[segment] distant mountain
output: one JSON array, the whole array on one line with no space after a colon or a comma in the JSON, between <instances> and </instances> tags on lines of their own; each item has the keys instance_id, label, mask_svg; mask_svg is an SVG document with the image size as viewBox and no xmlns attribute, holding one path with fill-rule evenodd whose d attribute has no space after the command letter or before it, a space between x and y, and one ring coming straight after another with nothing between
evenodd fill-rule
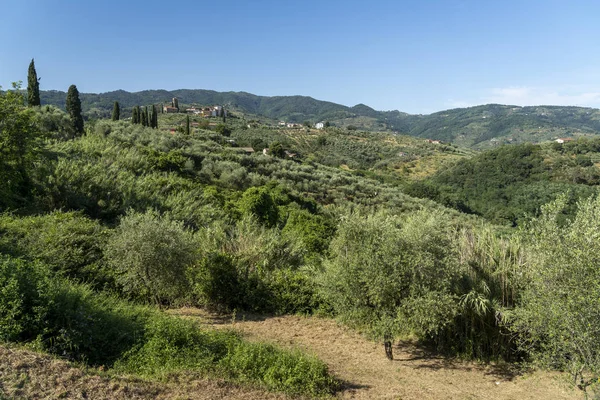
<instances>
[{"instance_id":1,"label":"distant mountain","mask_svg":"<svg viewBox=\"0 0 600 400\"><path fill-rule=\"evenodd\" d=\"M423 138L439 140L473 148L486 148L505 143L541 142L561 137L571 137L600 134L600 110L591 108L559 106L545 106L523 107L493 104L448 110L426 115L413 115L397 111L377 111L363 104L350 107L305 96L260 96L244 92L218 92L210 90L198 90L182 89L173 91L161 90L149 90L132 93L121 90L99 94L80 93L84 112L89 118L110 117L114 101L119 101L125 117L133 106L168 103L176 96L181 105L206 105L221 104L244 113L290 122L319 121L329 121L341 127L351 125L370 130L388 130ZM41 91L42 104L51 104L64 108L66 93L58 91Z\"/></svg>"}]
</instances>

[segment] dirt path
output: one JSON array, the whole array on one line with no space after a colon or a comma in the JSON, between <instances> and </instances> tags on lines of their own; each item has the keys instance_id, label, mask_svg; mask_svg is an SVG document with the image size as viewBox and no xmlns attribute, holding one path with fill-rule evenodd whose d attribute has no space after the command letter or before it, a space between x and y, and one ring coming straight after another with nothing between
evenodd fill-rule
<instances>
[{"instance_id":1,"label":"dirt path","mask_svg":"<svg viewBox=\"0 0 600 400\"><path fill-rule=\"evenodd\" d=\"M519 377L502 368L449 360L429 355L410 343L397 344L394 349L395 361L386 360L383 346L371 342L331 320L293 316L266 318L238 315L235 321L230 317L223 317L210 314L202 310L187 308L173 311L173 314L196 319L216 327L234 328L244 333L249 339L273 342L283 346L297 347L314 354L327 363L334 374L345 382L345 388L338 396L344 399L530 399L583 399L582 393L570 388L565 381L547 373L538 373Z\"/></svg>"}]
</instances>

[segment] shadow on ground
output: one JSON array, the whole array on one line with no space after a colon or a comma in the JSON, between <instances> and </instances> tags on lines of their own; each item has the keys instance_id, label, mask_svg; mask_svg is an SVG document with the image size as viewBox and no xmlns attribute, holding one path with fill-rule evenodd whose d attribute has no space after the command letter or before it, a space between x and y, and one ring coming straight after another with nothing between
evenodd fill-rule
<instances>
[{"instance_id":1,"label":"shadow on ground","mask_svg":"<svg viewBox=\"0 0 600 400\"><path fill-rule=\"evenodd\" d=\"M418 345L414 342L408 341L400 341L393 347L398 356L394 358L393 362L400 362L415 369L448 370L471 371L481 370L484 374L505 381L511 381L524 373L518 366L501 363L487 363L483 364L471 363L458 359L444 356L433 350Z\"/></svg>"}]
</instances>

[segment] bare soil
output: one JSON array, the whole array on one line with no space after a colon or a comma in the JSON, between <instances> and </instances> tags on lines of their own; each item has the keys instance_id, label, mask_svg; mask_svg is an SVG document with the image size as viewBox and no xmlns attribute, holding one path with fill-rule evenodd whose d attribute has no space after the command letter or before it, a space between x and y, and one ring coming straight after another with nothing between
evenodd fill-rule
<instances>
[{"instance_id":1,"label":"bare soil","mask_svg":"<svg viewBox=\"0 0 600 400\"><path fill-rule=\"evenodd\" d=\"M344 382L343 389L337 396L343 399L515 399L583 399L583 393L571 387L564 375L538 371L522 375L509 366L468 362L444 358L431 353L411 342L401 342L394 345L394 360L390 361L385 356L383 344L377 344L331 320L312 317L286 316L282 317L264 317L253 315L222 316L191 308L172 310L172 314L194 319L218 328L234 328L251 340L266 341L286 347L296 347L315 355L328 364L332 372Z\"/></svg>"}]
</instances>

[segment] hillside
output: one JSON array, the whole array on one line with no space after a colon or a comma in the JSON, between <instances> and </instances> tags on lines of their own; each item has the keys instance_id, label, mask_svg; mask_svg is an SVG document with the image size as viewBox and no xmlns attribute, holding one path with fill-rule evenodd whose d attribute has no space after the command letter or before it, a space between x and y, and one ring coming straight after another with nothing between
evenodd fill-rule
<instances>
[{"instance_id":1,"label":"hillside","mask_svg":"<svg viewBox=\"0 0 600 400\"><path fill-rule=\"evenodd\" d=\"M462 211L480 215L496 223L508 223L514 225L528 220L539 213L541 206L553 200L561 194L568 193L570 206L564 211L565 217L573 217L576 209L575 204L577 200L597 194L600 181L600 170L597 165L600 160L600 138L588 138L562 144L554 143L505 146L482 152L470 158L463 158L448 168L440 169L425 179L413 183L407 187L407 193L418 197L429 198Z\"/></svg>"},{"instance_id":2,"label":"hillside","mask_svg":"<svg viewBox=\"0 0 600 400\"><path fill-rule=\"evenodd\" d=\"M493 104L448 110L426 115L413 115L395 111L377 111L363 104L350 107L305 96L259 96L244 92L219 92L208 90L196 90L183 89L174 91L150 90L132 93L121 90L99 94L81 94L82 108L89 118L109 118L114 101L118 101L123 109L123 117L129 116L131 108L136 105L159 104L168 102L176 96L182 105L198 104L203 105L222 104L233 110L246 114L298 123L328 121L339 127L353 126L374 131L388 130L422 138L442 140L466 147L481 149L507 143L542 142L561 137L573 137L600 134L600 110L581 107L547 106L525 107ZM42 104L64 107L66 93L58 91L41 91Z\"/></svg>"}]
</instances>

